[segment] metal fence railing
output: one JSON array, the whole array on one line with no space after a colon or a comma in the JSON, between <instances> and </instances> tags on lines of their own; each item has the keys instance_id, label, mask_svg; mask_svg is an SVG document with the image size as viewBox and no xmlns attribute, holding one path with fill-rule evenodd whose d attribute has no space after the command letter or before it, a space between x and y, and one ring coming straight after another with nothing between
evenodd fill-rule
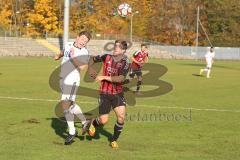
<instances>
[{"instance_id":1,"label":"metal fence railing","mask_svg":"<svg viewBox=\"0 0 240 160\"><path fill-rule=\"evenodd\" d=\"M203 58L205 54L209 51L209 47L197 47L197 48L194 46L162 46L162 49L165 50L172 52L178 55L193 56L194 56L197 58ZM215 51L216 55L215 54L215 59L235 60L240 60L240 48L224 47L214 47Z\"/></svg>"}]
</instances>

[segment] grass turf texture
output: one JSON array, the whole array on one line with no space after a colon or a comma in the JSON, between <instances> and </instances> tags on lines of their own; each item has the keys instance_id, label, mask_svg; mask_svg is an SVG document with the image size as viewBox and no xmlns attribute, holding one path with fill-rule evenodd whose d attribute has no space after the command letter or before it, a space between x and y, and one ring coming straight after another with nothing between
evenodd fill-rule
<instances>
[{"instance_id":1,"label":"grass turf texture","mask_svg":"<svg viewBox=\"0 0 240 160\"><path fill-rule=\"evenodd\" d=\"M36 99L59 99L59 93L51 89L48 84L49 77L52 72L59 63L49 58L0 58L0 104L1 110L0 123L0 140L1 144L0 151L0 159L48 160L53 159L61 160L66 159L155 159L214 160L228 160L238 159L240 155L239 149L240 145L239 139L240 103L239 95L240 91L240 62L232 61L216 61L213 66L212 79L191 75L198 74L200 68L204 68L204 63L200 61L180 60L165 60L151 59L150 62L162 64L168 68L168 72L159 79L161 79L173 85L173 90L167 94L158 97L146 98L138 98L136 106L130 106L127 108L128 116L121 136L119 140L120 149L116 150L112 150L109 145L107 136L113 132L113 126L115 122L115 118L112 112L109 123L101 130L101 134L95 139L79 136L71 146L63 146L67 125L59 120L54 113L54 108L57 102L52 101L37 101L8 99L3 97L24 97ZM77 100L83 110L89 110L97 104L96 99L78 95ZM97 84L91 84L81 83L82 86L86 85L94 88L98 88ZM155 119L150 114L159 116L160 113L163 117ZM149 89L148 87L143 85L143 90ZM78 127L79 132L82 129Z\"/></svg>"}]
</instances>

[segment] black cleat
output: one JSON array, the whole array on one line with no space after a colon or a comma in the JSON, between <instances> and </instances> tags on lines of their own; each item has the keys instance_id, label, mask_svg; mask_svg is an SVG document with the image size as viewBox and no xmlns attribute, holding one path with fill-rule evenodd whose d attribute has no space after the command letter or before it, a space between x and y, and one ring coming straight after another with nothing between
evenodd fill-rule
<instances>
[{"instance_id":1,"label":"black cleat","mask_svg":"<svg viewBox=\"0 0 240 160\"><path fill-rule=\"evenodd\" d=\"M83 124L82 129L82 135L85 135L89 128L91 124L91 122L92 121L88 120Z\"/></svg>"},{"instance_id":2,"label":"black cleat","mask_svg":"<svg viewBox=\"0 0 240 160\"><path fill-rule=\"evenodd\" d=\"M74 141L73 140L78 134L78 133L76 130L74 135L70 135L70 134L66 137L65 141L65 145L69 145L73 143Z\"/></svg>"},{"instance_id":3,"label":"black cleat","mask_svg":"<svg viewBox=\"0 0 240 160\"><path fill-rule=\"evenodd\" d=\"M124 85L129 83L131 81L129 79L125 79L122 83Z\"/></svg>"}]
</instances>

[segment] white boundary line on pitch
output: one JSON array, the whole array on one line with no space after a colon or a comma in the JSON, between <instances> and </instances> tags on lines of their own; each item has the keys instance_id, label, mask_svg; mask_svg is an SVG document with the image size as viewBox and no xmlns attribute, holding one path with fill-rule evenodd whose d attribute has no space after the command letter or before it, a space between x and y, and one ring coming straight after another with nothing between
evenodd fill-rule
<instances>
[{"instance_id":1,"label":"white boundary line on pitch","mask_svg":"<svg viewBox=\"0 0 240 160\"><path fill-rule=\"evenodd\" d=\"M57 101L56 102L59 100L47 99L36 99L28 98L20 97L22 98L18 97L12 97L6 96L8 97L0 96L0 99L8 99L21 100L35 101L42 101L53 102Z\"/></svg>"},{"instance_id":2,"label":"white boundary line on pitch","mask_svg":"<svg viewBox=\"0 0 240 160\"><path fill-rule=\"evenodd\" d=\"M6 96L8 97L2 96L0 96L0 99L6 99L21 100L34 101L38 101L53 102L60 102L60 100L50 99L35 99L31 98L19 97L12 97ZM83 103L94 104L96 103L90 102L86 102L88 101L84 102L80 102Z\"/></svg>"},{"instance_id":3,"label":"white boundary line on pitch","mask_svg":"<svg viewBox=\"0 0 240 160\"><path fill-rule=\"evenodd\" d=\"M193 108L189 107L191 108L183 107L176 107L178 106L174 107L170 107L164 106L166 107L157 106L147 105L149 106L145 105L137 105L140 106L144 106L157 108L172 109L176 109L189 110L204 111L208 111L223 112L229 112L240 113L240 110L232 110L218 109L211 109L213 108L205 109Z\"/></svg>"},{"instance_id":4,"label":"white boundary line on pitch","mask_svg":"<svg viewBox=\"0 0 240 160\"><path fill-rule=\"evenodd\" d=\"M240 113L240 110L234 110L218 109L211 109L213 108L205 109L194 108L180 107L175 106L177 107L160 106L146 105L138 105L136 106L147 107L160 108L169 109L173 109L190 110L203 111L207 111L224 112L231 112ZM51 99L37 99L22 97L18 97L0 96L0 99L8 99L19 100L36 101L54 102L58 102L61 100ZM94 104L98 104L93 102L87 101L83 102L81 101L80 103Z\"/></svg>"}]
</instances>

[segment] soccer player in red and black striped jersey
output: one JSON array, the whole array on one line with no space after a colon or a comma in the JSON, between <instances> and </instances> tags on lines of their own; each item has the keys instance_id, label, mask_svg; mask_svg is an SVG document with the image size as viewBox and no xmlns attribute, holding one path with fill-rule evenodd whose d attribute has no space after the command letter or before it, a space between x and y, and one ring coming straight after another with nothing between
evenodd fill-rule
<instances>
[{"instance_id":1,"label":"soccer player in red and black striped jersey","mask_svg":"<svg viewBox=\"0 0 240 160\"><path fill-rule=\"evenodd\" d=\"M89 64L89 70L93 64L99 62L103 62L103 70L101 76L97 76L96 81L100 82L100 86L99 111L99 117L93 120L91 125L89 128L89 135L93 137L95 134L95 128L108 122L109 114L112 108L115 113L117 118L117 121L114 127L114 133L110 141L111 148L118 148L117 140L123 128L125 116L125 112L126 102L123 93L123 87L122 82L124 81L127 74L129 70L129 61L126 55L124 55L127 49L127 41L122 41L116 40L114 45L114 49L113 54L105 54L101 56L100 55L92 57ZM95 77L93 74L92 77ZM95 72L90 72L93 73Z\"/></svg>"},{"instance_id":2,"label":"soccer player in red and black striped jersey","mask_svg":"<svg viewBox=\"0 0 240 160\"><path fill-rule=\"evenodd\" d=\"M137 85L136 93L139 93L140 87L140 86L142 83L142 68L143 64L148 62L148 48L147 44L141 44L141 50L134 53L133 56L131 65L130 70L130 75L129 73L130 81L134 78L135 74L136 75L138 80Z\"/></svg>"}]
</instances>

